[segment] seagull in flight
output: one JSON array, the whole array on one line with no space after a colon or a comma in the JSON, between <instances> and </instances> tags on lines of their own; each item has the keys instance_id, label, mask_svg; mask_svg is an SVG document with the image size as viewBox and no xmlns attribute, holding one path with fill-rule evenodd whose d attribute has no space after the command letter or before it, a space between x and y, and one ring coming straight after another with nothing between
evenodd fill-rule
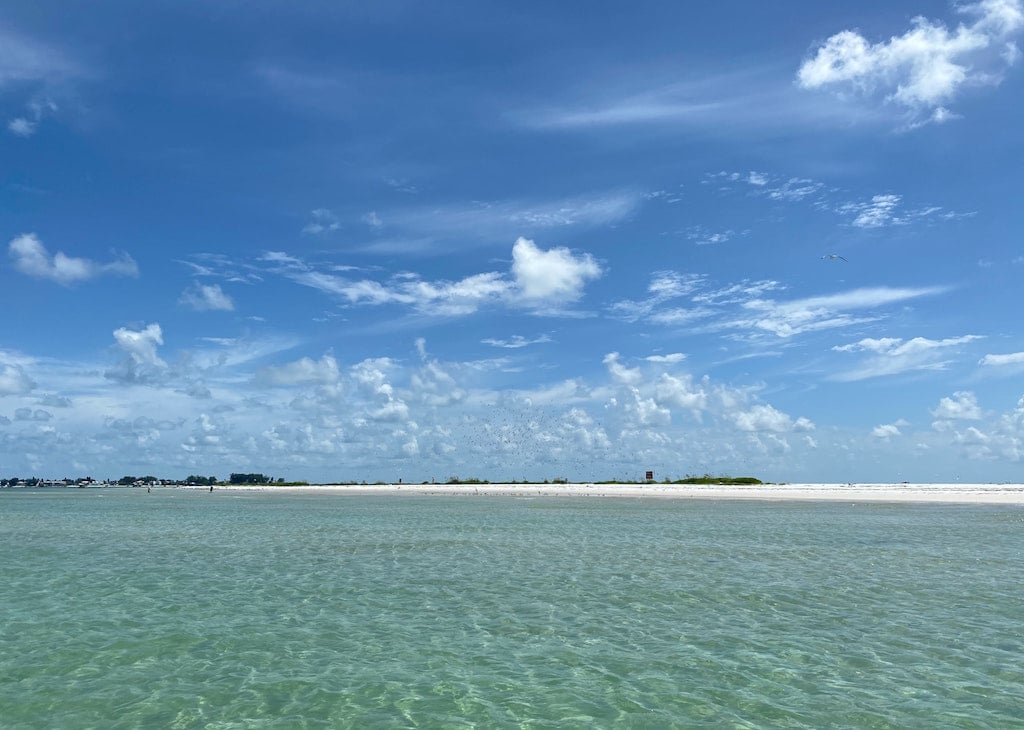
<instances>
[{"instance_id":1,"label":"seagull in flight","mask_svg":"<svg viewBox=\"0 0 1024 730\"><path fill-rule=\"evenodd\" d=\"M845 262L849 262L844 256L834 253L821 256L821 260L841 260Z\"/></svg>"}]
</instances>

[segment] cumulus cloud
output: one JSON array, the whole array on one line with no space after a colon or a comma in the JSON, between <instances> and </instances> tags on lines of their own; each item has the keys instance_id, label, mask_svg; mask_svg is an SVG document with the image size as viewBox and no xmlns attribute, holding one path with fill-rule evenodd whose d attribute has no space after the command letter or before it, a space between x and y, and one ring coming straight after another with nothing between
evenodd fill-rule
<instances>
[{"instance_id":1,"label":"cumulus cloud","mask_svg":"<svg viewBox=\"0 0 1024 730\"><path fill-rule=\"evenodd\" d=\"M873 437L883 441L888 441L889 439L903 435L899 428L909 425L907 421L900 419L893 423L877 425L871 432Z\"/></svg>"},{"instance_id":2,"label":"cumulus cloud","mask_svg":"<svg viewBox=\"0 0 1024 730\"><path fill-rule=\"evenodd\" d=\"M122 253L113 261L108 263L98 263L88 259L68 256L60 251L51 256L43 244L34 233L28 233L17 237L9 242L9 254L17 270L24 274L38 278L51 280L66 286L107 274L127 276L138 276L138 268L134 260L126 254Z\"/></svg>"},{"instance_id":3,"label":"cumulus cloud","mask_svg":"<svg viewBox=\"0 0 1024 730\"><path fill-rule=\"evenodd\" d=\"M48 421L52 418L52 414L42 409L19 408L15 410L14 417L16 421L23 421L44 422Z\"/></svg>"},{"instance_id":4,"label":"cumulus cloud","mask_svg":"<svg viewBox=\"0 0 1024 730\"><path fill-rule=\"evenodd\" d=\"M235 307L234 302L230 296L223 291L219 285L206 285L197 283L183 292L178 302L197 311L233 311Z\"/></svg>"},{"instance_id":5,"label":"cumulus cloud","mask_svg":"<svg viewBox=\"0 0 1024 730\"><path fill-rule=\"evenodd\" d=\"M965 88L999 84L1004 70L1018 59L1019 51L1012 39L1024 28L1024 7L1021 0L983 0L961 5L956 9L968 20L951 29L943 23L919 16L912 19L912 28L901 35L873 44L857 31L844 30L828 38L799 68L796 82L805 89L828 88L868 98L878 98L906 109L915 120L945 121L954 116L947 107Z\"/></svg>"},{"instance_id":6,"label":"cumulus cloud","mask_svg":"<svg viewBox=\"0 0 1024 730\"><path fill-rule=\"evenodd\" d=\"M629 385L637 385L643 380L643 376L641 372L638 368L630 368L622 364L619 352L613 352L606 355L603 361L612 377L618 382Z\"/></svg>"},{"instance_id":7,"label":"cumulus cloud","mask_svg":"<svg viewBox=\"0 0 1024 730\"><path fill-rule=\"evenodd\" d=\"M119 328L113 332L117 348L123 353L124 357L118 365L107 370L104 374L109 379L126 383L150 383L156 381L165 374L167 366L157 353L157 348L163 344L163 334L159 324L153 323L140 330L133 330L125 327Z\"/></svg>"},{"instance_id":8,"label":"cumulus cloud","mask_svg":"<svg viewBox=\"0 0 1024 730\"><path fill-rule=\"evenodd\" d=\"M519 238L514 244L512 254L512 272L522 296L526 301L565 304L577 301L581 296L585 283L602 275L602 269L589 254L575 255L567 248L540 249L531 239Z\"/></svg>"},{"instance_id":9,"label":"cumulus cloud","mask_svg":"<svg viewBox=\"0 0 1024 730\"><path fill-rule=\"evenodd\" d=\"M708 382L706 378L698 384L694 383L692 376L688 374L676 376L663 373L657 382L655 388L656 399L662 403L686 410L699 419L701 413L707 409L709 401Z\"/></svg>"},{"instance_id":10,"label":"cumulus cloud","mask_svg":"<svg viewBox=\"0 0 1024 730\"><path fill-rule=\"evenodd\" d=\"M0 364L0 396L15 395L24 395L28 393L36 387L36 383L29 377L21 365L8 363L6 364Z\"/></svg>"},{"instance_id":11,"label":"cumulus cloud","mask_svg":"<svg viewBox=\"0 0 1024 730\"><path fill-rule=\"evenodd\" d=\"M788 415L767 404L756 404L749 409L732 414L736 427L742 431L783 433L793 431L808 431L814 429L814 424L809 420L802 417L795 420Z\"/></svg>"},{"instance_id":12,"label":"cumulus cloud","mask_svg":"<svg viewBox=\"0 0 1024 730\"><path fill-rule=\"evenodd\" d=\"M950 397L941 398L937 407L931 411L932 416L939 420L945 421L954 420L979 420L981 416L981 411L974 393L970 391L957 391Z\"/></svg>"}]
</instances>

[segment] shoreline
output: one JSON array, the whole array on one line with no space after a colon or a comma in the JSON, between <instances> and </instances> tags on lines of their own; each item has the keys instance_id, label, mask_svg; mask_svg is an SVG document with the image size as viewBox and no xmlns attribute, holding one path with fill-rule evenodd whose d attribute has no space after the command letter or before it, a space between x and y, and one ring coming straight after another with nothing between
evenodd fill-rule
<instances>
[{"instance_id":1,"label":"shoreline","mask_svg":"<svg viewBox=\"0 0 1024 730\"><path fill-rule=\"evenodd\" d=\"M981 484L869 483L831 484L823 483L750 485L752 486L649 484L595 484L591 483L557 484L492 484L401 484L288 486L248 485L215 486L217 492L241 492L381 496L388 495L445 496L556 497L580 497L781 501L834 501L1024 505L1024 484ZM208 487L171 487L208 492Z\"/></svg>"}]
</instances>

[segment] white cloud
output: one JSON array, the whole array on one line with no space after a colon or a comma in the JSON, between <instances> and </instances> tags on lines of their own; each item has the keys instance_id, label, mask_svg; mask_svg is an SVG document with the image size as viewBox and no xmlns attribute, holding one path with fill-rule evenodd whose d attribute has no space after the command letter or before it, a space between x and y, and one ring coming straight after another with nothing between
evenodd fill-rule
<instances>
[{"instance_id":1,"label":"white cloud","mask_svg":"<svg viewBox=\"0 0 1024 730\"><path fill-rule=\"evenodd\" d=\"M12 363L0 364L0 396L15 395L23 395L27 394L36 387L36 383L29 377L21 365Z\"/></svg>"},{"instance_id":2,"label":"white cloud","mask_svg":"<svg viewBox=\"0 0 1024 730\"><path fill-rule=\"evenodd\" d=\"M649 296L641 300L624 300L612 303L609 308L613 315L630 322L651 316L655 309L666 302L689 295L699 290L706 280L703 275L688 274L667 270L654 272L647 290ZM698 318L697 314L692 318Z\"/></svg>"},{"instance_id":3,"label":"white cloud","mask_svg":"<svg viewBox=\"0 0 1024 730\"><path fill-rule=\"evenodd\" d=\"M923 118L941 122L951 115L945 105L953 101L965 87L998 84L1005 69L1015 58L1017 49L1010 39L1024 27L1024 9L1020 0L982 0L976 3L959 6L958 11L972 20L951 30L940 22L934 22L920 16L913 18L911 30L874 45L857 31L845 30L832 36L819 46L815 54L801 65L797 74L798 84L805 89L833 88L869 98L879 98L907 109L917 123Z\"/></svg>"},{"instance_id":4,"label":"white cloud","mask_svg":"<svg viewBox=\"0 0 1024 730\"><path fill-rule=\"evenodd\" d=\"M907 225L930 216L937 216L946 220L951 220L964 217L971 214L962 214L949 211L945 212L938 206L931 206L910 210L902 209L902 199L900 195L892 194L874 195L869 201L845 203L838 206L837 211L842 214L853 216L852 226L868 229L900 225Z\"/></svg>"},{"instance_id":5,"label":"white cloud","mask_svg":"<svg viewBox=\"0 0 1024 730\"><path fill-rule=\"evenodd\" d=\"M471 314L486 304L499 303L555 314L565 312L565 307L581 299L585 284L603 273L601 268L588 253L577 255L565 248L541 249L528 239L519 238L513 247L511 273L489 272L473 275L457 281L425 281L416 274L404 272L384 283L367 279L355 281L334 274L314 270L310 265L283 254L264 256L263 260L277 265L277 272L296 282L342 298L352 305L402 304L430 314L450 316Z\"/></svg>"},{"instance_id":6,"label":"white cloud","mask_svg":"<svg viewBox=\"0 0 1024 730\"><path fill-rule=\"evenodd\" d=\"M603 361L615 381L629 385L638 385L644 377L638 368L629 368L620 362L620 354L615 351L606 355Z\"/></svg>"},{"instance_id":7,"label":"white cloud","mask_svg":"<svg viewBox=\"0 0 1024 730\"><path fill-rule=\"evenodd\" d=\"M52 414L42 409L19 408L14 411L14 420L19 421L24 421L45 422L52 419Z\"/></svg>"},{"instance_id":8,"label":"white cloud","mask_svg":"<svg viewBox=\"0 0 1024 730\"><path fill-rule=\"evenodd\" d=\"M808 198L820 199L827 191L823 183L807 178L778 176L760 172L743 173L735 171L720 171L715 173L709 173L704 176L703 184L715 184L721 191L729 190L737 186L749 186L744 188L751 195L776 201L793 203L802 201Z\"/></svg>"},{"instance_id":9,"label":"white cloud","mask_svg":"<svg viewBox=\"0 0 1024 730\"><path fill-rule=\"evenodd\" d=\"M667 354L658 354L647 356L644 360L654 363L659 363L674 364L683 361L687 356L683 353L671 353Z\"/></svg>"},{"instance_id":10,"label":"white cloud","mask_svg":"<svg viewBox=\"0 0 1024 730\"><path fill-rule=\"evenodd\" d=\"M157 365L164 365L157 353L157 347L163 344L162 330L159 324L153 323L140 330L132 330L122 327L114 331L113 335L119 347L136 361L142 364Z\"/></svg>"},{"instance_id":11,"label":"white cloud","mask_svg":"<svg viewBox=\"0 0 1024 730\"><path fill-rule=\"evenodd\" d=\"M769 299L754 299L743 303L742 308L751 312L756 312L755 316L741 317L729 323L728 327L761 330L784 338L805 332L841 327L857 323L871 321L877 317L870 316L855 317L847 312L874 308L924 296L935 295L946 290L940 287L904 288L876 287L857 289L835 294L781 302Z\"/></svg>"},{"instance_id":12,"label":"white cloud","mask_svg":"<svg viewBox=\"0 0 1024 730\"><path fill-rule=\"evenodd\" d=\"M767 404L757 404L747 410L736 412L732 416L738 429L742 431L783 433L793 431L806 431L814 429L814 424L806 418L800 418L795 421L788 415Z\"/></svg>"},{"instance_id":13,"label":"white cloud","mask_svg":"<svg viewBox=\"0 0 1024 730\"><path fill-rule=\"evenodd\" d=\"M340 375L338 364L333 356L325 354L318 361L307 357L279 366L264 367L257 372L253 380L259 385L272 386L290 386L308 384L332 385L339 381Z\"/></svg>"},{"instance_id":14,"label":"white cloud","mask_svg":"<svg viewBox=\"0 0 1024 730\"><path fill-rule=\"evenodd\" d=\"M361 220L372 228L377 229L383 227L384 224L382 220L375 211L370 211L362 216Z\"/></svg>"},{"instance_id":15,"label":"white cloud","mask_svg":"<svg viewBox=\"0 0 1024 730\"><path fill-rule=\"evenodd\" d=\"M312 220L302 229L303 233L314 235L337 231L341 226L340 220L331 210L324 208L319 208L311 211Z\"/></svg>"},{"instance_id":16,"label":"white cloud","mask_svg":"<svg viewBox=\"0 0 1024 730\"><path fill-rule=\"evenodd\" d=\"M43 244L34 233L28 233L11 240L9 244L9 254L13 260L15 268L26 275L54 281L64 285L68 285L107 274L127 276L138 276L138 267L132 258L126 254L120 254L116 260L109 263L102 264L83 258L70 257L59 251L51 256Z\"/></svg>"},{"instance_id":17,"label":"white cloud","mask_svg":"<svg viewBox=\"0 0 1024 730\"><path fill-rule=\"evenodd\" d=\"M602 269L588 253L576 257L567 248L539 249L531 239L519 238L514 244L512 254L512 272L521 295L527 301L550 303L557 305L573 303L581 297L585 283L602 275Z\"/></svg>"},{"instance_id":18,"label":"white cloud","mask_svg":"<svg viewBox=\"0 0 1024 730\"><path fill-rule=\"evenodd\" d=\"M905 341L899 338L866 338L854 343L833 347L832 350L838 352L866 352L873 353L858 368L836 374L833 379L841 381L855 381L875 377L892 375L915 370L942 370L948 366L949 361L940 359L945 351L981 338L975 335L966 335L959 337L934 340L918 337Z\"/></svg>"},{"instance_id":19,"label":"white cloud","mask_svg":"<svg viewBox=\"0 0 1024 730\"><path fill-rule=\"evenodd\" d=\"M799 89L773 67L762 65L724 73L697 72L689 76L682 76L677 62L626 72L620 63L606 73L594 68L589 79L583 77L574 89L560 91L556 102L524 109L516 107L509 115L513 121L530 128L549 129L585 129L665 127L673 130L695 128L714 134L734 134L739 130L771 129L835 123L868 116L870 111L824 104Z\"/></svg>"},{"instance_id":20,"label":"white cloud","mask_svg":"<svg viewBox=\"0 0 1024 730\"><path fill-rule=\"evenodd\" d=\"M866 228L880 227L890 223L895 223L900 221L893 215L901 199L898 194L874 195L869 203L857 204L850 204L841 208L842 212L849 212L857 214L852 224L857 227Z\"/></svg>"},{"instance_id":21,"label":"white cloud","mask_svg":"<svg viewBox=\"0 0 1024 730\"><path fill-rule=\"evenodd\" d=\"M955 420L979 420L982 414L974 393L970 391L957 391L950 397L941 398L937 407L930 414L938 420L946 421Z\"/></svg>"},{"instance_id":22,"label":"white cloud","mask_svg":"<svg viewBox=\"0 0 1024 730\"><path fill-rule=\"evenodd\" d=\"M51 82L80 75L84 72L81 66L67 58L63 53L45 44L24 36L16 34L9 29L0 29L0 88L14 83L27 82Z\"/></svg>"},{"instance_id":23,"label":"white cloud","mask_svg":"<svg viewBox=\"0 0 1024 730\"><path fill-rule=\"evenodd\" d=\"M31 136L35 133L37 126L37 122L32 121L23 117L16 117L9 121L7 127L10 132L16 136L27 138Z\"/></svg>"},{"instance_id":24,"label":"white cloud","mask_svg":"<svg viewBox=\"0 0 1024 730\"><path fill-rule=\"evenodd\" d=\"M14 118L9 121L7 127L10 132L16 136L27 138L35 134L41 121L44 116L55 113L58 109L57 104L47 97L29 102L26 106L27 115Z\"/></svg>"},{"instance_id":25,"label":"white cloud","mask_svg":"<svg viewBox=\"0 0 1024 730\"><path fill-rule=\"evenodd\" d=\"M708 383L707 379L702 380L699 386L695 384L692 377L688 374L676 376L663 373L655 386L655 396L658 402L680 408L691 412L695 417L699 418L701 413L707 409L709 404Z\"/></svg>"},{"instance_id":26,"label":"white cloud","mask_svg":"<svg viewBox=\"0 0 1024 730\"><path fill-rule=\"evenodd\" d=\"M178 302L197 311L233 311L236 307L231 297L223 291L219 285L205 285L197 283L184 292Z\"/></svg>"},{"instance_id":27,"label":"white cloud","mask_svg":"<svg viewBox=\"0 0 1024 730\"><path fill-rule=\"evenodd\" d=\"M132 330L125 327L119 328L113 332L116 346L124 355L120 363L104 372L106 378L123 383L154 384L163 380L168 374L167 364L158 356L157 347L163 345L163 333L159 324L153 323L140 330Z\"/></svg>"},{"instance_id":28,"label":"white cloud","mask_svg":"<svg viewBox=\"0 0 1024 730\"><path fill-rule=\"evenodd\" d=\"M894 193L876 194L869 199L840 202L837 198L842 191L837 188L827 187L824 183L806 178L773 176L763 173L719 172L705 174L703 184L716 186L719 191L745 190L748 195L788 203L804 203L819 211L833 211L850 220L853 226L866 229L908 225L926 220L954 221L974 216L975 212L963 213L945 210L940 206L905 207L902 196ZM703 242L716 243L718 239L698 235L707 231L698 227L690 230L692 237ZM739 235L746 235L749 231L744 230Z\"/></svg>"},{"instance_id":29,"label":"white cloud","mask_svg":"<svg viewBox=\"0 0 1024 730\"><path fill-rule=\"evenodd\" d=\"M419 252L428 250L434 253L457 242L463 245L487 245L523 234L532 234L554 228L603 226L617 223L632 215L644 198L637 191L614 191L590 195L581 195L546 201L524 200L483 201L466 204L456 204L427 207L421 206L391 209L380 212L380 218L387 221L387 230L394 232L394 237L377 237L360 248L367 251L391 253Z\"/></svg>"},{"instance_id":30,"label":"white cloud","mask_svg":"<svg viewBox=\"0 0 1024 730\"><path fill-rule=\"evenodd\" d=\"M713 232L702 226L690 228L686 235L688 239L699 245L713 245L727 242L736 236L736 232L730 229L725 231Z\"/></svg>"},{"instance_id":31,"label":"white cloud","mask_svg":"<svg viewBox=\"0 0 1024 730\"><path fill-rule=\"evenodd\" d=\"M875 427L871 433L874 438L884 441L888 441L891 439L902 435L900 428L910 425L907 421L900 419L895 422L890 424L882 424Z\"/></svg>"},{"instance_id":32,"label":"white cloud","mask_svg":"<svg viewBox=\"0 0 1024 730\"><path fill-rule=\"evenodd\" d=\"M530 345L548 343L552 341L549 335L544 335L531 339L526 338L520 335L513 335L510 339L506 340L490 338L481 340L482 343L497 347L509 349L519 349Z\"/></svg>"},{"instance_id":33,"label":"white cloud","mask_svg":"<svg viewBox=\"0 0 1024 730\"><path fill-rule=\"evenodd\" d=\"M879 320L883 315L872 310L920 297L943 293L948 289L940 287L902 288L880 287L855 289L828 295L785 301L768 298L764 295L786 288L781 283L771 280L751 281L747 280L717 288L711 288L703 275L682 275L675 272L658 272L649 288L650 297L639 300L624 300L612 303L608 308L611 315L631 322L643 320L667 326L692 326L703 332L744 330L752 336L768 333L784 339L803 333L841 327ZM662 307L669 301L687 297L692 306Z\"/></svg>"},{"instance_id":34,"label":"white cloud","mask_svg":"<svg viewBox=\"0 0 1024 730\"><path fill-rule=\"evenodd\" d=\"M1017 353L999 354L987 354L979 360L979 364L984 366L1001 367L1019 365L1024 365L1024 352L1015 352Z\"/></svg>"}]
</instances>

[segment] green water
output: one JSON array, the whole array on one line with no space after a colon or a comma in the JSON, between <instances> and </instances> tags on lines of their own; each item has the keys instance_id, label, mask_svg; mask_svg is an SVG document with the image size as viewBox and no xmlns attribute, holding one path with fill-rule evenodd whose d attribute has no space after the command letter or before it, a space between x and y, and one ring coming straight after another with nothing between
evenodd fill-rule
<instances>
[{"instance_id":1,"label":"green water","mask_svg":"<svg viewBox=\"0 0 1024 730\"><path fill-rule=\"evenodd\" d=\"M109 489L56 491L11 489L0 494L0 728L605 727L1024 728L1024 509L990 507L475 497L340 497Z\"/></svg>"}]
</instances>

